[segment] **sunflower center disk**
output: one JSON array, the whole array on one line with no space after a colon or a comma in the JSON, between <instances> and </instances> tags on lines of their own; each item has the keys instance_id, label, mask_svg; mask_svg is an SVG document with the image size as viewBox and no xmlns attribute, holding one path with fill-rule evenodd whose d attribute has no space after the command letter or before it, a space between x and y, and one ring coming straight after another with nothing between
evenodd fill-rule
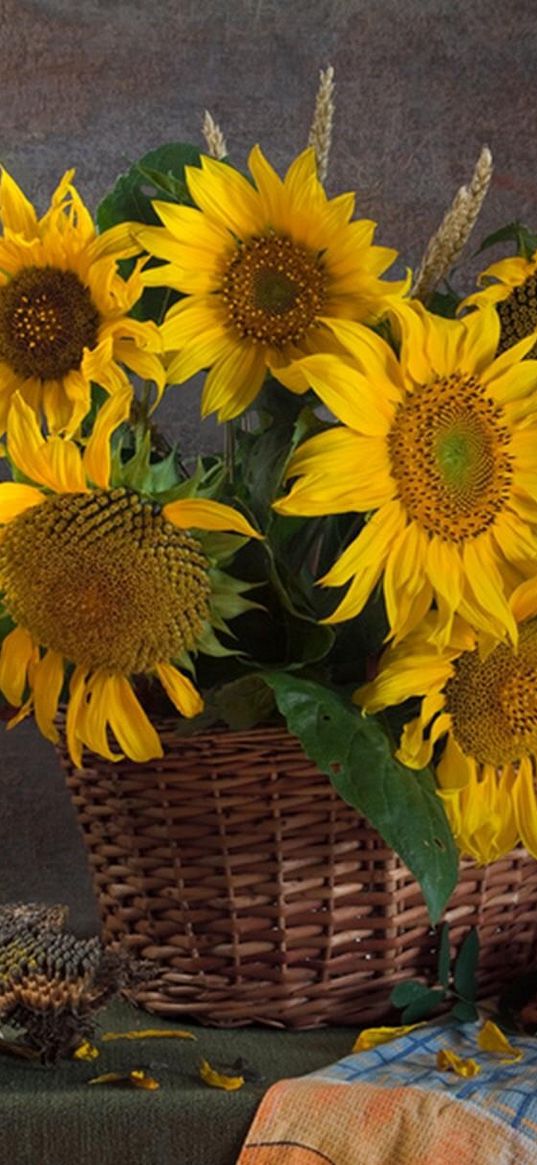
<instances>
[{"instance_id":1,"label":"sunflower center disk","mask_svg":"<svg viewBox=\"0 0 537 1165\"><path fill-rule=\"evenodd\" d=\"M509 450L510 434L502 420L501 410L488 398L476 379L453 374L417 389L398 407L388 440L392 474L397 483L400 497L410 518L420 523L425 531L452 543L477 537L492 523L509 496L512 472Z\"/></svg>"},{"instance_id":2,"label":"sunflower center disk","mask_svg":"<svg viewBox=\"0 0 537 1165\"><path fill-rule=\"evenodd\" d=\"M124 488L87 494L58 495L25 512L6 527L0 547L0 582L8 612L38 643L61 653L69 660L90 670L100 668L127 675L148 670L160 661L171 661L195 645L209 612L210 583L207 563L196 540L166 521L156 507Z\"/></svg>"},{"instance_id":3,"label":"sunflower center disk","mask_svg":"<svg viewBox=\"0 0 537 1165\"><path fill-rule=\"evenodd\" d=\"M524 756L537 754L537 619L522 627L517 655L508 644L500 644L484 659L480 659L477 651L465 653L454 663L455 673L446 686L447 710L452 714L454 735L465 753L474 757L478 763L499 766L518 761Z\"/></svg>"},{"instance_id":4,"label":"sunflower center disk","mask_svg":"<svg viewBox=\"0 0 537 1165\"><path fill-rule=\"evenodd\" d=\"M537 275L531 275L526 281L513 289L508 297L497 304L501 327L500 342L498 351L502 352L531 333L537 326ZM528 354L532 358L536 358L537 346Z\"/></svg>"},{"instance_id":5,"label":"sunflower center disk","mask_svg":"<svg viewBox=\"0 0 537 1165\"><path fill-rule=\"evenodd\" d=\"M97 341L100 318L87 289L81 282L75 273L48 266L25 268L0 290L0 358L8 364L17 375L24 378L35 377L45 380L61 378L80 367L85 347L94 347Z\"/></svg>"},{"instance_id":6,"label":"sunflower center disk","mask_svg":"<svg viewBox=\"0 0 537 1165\"><path fill-rule=\"evenodd\" d=\"M277 347L289 342L297 343L314 322L317 315L322 312L326 297L326 273L319 257L285 237L270 235L251 238L247 243L241 244L225 272L222 285L222 295L227 308L229 321L237 330L241 337Z\"/></svg>"}]
</instances>

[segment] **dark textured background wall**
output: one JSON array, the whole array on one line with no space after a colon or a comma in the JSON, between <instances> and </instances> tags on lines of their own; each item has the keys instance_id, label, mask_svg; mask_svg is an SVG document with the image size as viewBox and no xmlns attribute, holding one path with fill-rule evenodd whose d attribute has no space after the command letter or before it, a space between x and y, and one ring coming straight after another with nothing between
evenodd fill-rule
<instances>
[{"instance_id":1,"label":"dark textured background wall","mask_svg":"<svg viewBox=\"0 0 537 1165\"><path fill-rule=\"evenodd\" d=\"M0 0L0 159L43 211L56 181L67 167L76 165L78 187L93 208L117 175L142 153L168 139L200 140L201 113L207 106L223 127L233 159L243 164L250 145L257 139L277 166L284 166L306 141L319 68L331 62L337 71L337 117L329 189L358 188L360 208L379 222L378 241L395 246L414 265L457 188L470 175L482 143L491 146L497 167L478 235L517 216L537 225L537 5L526 0L158 0ZM53 752L27 723L8 735L0 728L0 899L35 898L68 902L76 928L89 929L97 922L82 848ZM198 423L196 390L171 390L164 411L189 452L200 439L215 441L214 426Z\"/></svg>"}]
</instances>

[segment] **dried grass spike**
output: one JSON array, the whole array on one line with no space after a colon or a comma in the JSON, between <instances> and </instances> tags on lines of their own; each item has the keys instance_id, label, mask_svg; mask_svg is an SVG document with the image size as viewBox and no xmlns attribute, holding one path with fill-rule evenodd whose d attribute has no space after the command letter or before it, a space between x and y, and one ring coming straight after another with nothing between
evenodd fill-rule
<instances>
[{"instance_id":1,"label":"dried grass spike","mask_svg":"<svg viewBox=\"0 0 537 1165\"><path fill-rule=\"evenodd\" d=\"M469 186L462 186L458 191L451 206L445 215L438 229L429 241L413 284L411 295L424 302L431 294L442 278L447 275L459 257L473 229L489 187L493 169L492 156L488 147L483 146Z\"/></svg>"},{"instance_id":2,"label":"dried grass spike","mask_svg":"<svg viewBox=\"0 0 537 1165\"><path fill-rule=\"evenodd\" d=\"M316 98L314 115L308 139L308 145L314 148L317 164L317 169L319 180L324 183L327 175L329 156L331 144L334 109L334 70L332 66L328 66L326 70L320 70L320 82Z\"/></svg>"},{"instance_id":3,"label":"dried grass spike","mask_svg":"<svg viewBox=\"0 0 537 1165\"><path fill-rule=\"evenodd\" d=\"M227 156L227 145L223 133L207 109L204 114L202 130L207 146L209 155L219 160Z\"/></svg>"}]
</instances>

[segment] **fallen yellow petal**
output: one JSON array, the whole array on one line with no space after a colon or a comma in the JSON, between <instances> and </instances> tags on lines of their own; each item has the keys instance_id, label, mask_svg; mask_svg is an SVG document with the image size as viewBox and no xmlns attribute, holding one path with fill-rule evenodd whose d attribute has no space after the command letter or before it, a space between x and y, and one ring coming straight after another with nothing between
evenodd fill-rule
<instances>
[{"instance_id":1,"label":"fallen yellow petal","mask_svg":"<svg viewBox=\"0 0 537 1165\"><path fill-rule=\"evenodd\" d=\"M147 1090L155 1090L160 1087L159 1082L141 1069L135 1070L125 1074L115 1072L103 1074L88 1081L89 1085L98 1085L119 1084L126 1085Z\"/></svg>"},{"instance_id":2,"label":"fallen yellow petal","mask_svg":"<svg viewBox=\"0 0 537 1165\"><path fill-rule=\"evenodd\" d=\"M491 1054L501 1056L502 1062L509 1063L519 1062L524 1057L524 1052L520 1049L515 1048L509 1041L505 1035L493 1021L487 1020L481 1029L477 1037L477 1043L480 1049Z\"/></svg>"},{"instance_id":3,"label":"fallen yellow petal","mask_svg":"<svg viewBox=\"0 0 537 1165\"><path fill-rule=\"evenodd\" d=\"M154 1038L172 1038L196 1040L197 1038L194 1034L180 1029L171 1031L162 1029L145 1029L140 1031L112 1032L104 1033L101 1037L102 1042L107 1042L124 1039L131 1040Z\"/></svg>"},{"instance_id":4,"label":"fallen yellow petal","mask_svg":"<svg viewBox=\"0 0 537 1165\"><path fill-rule=\"evenodd\" d=\"M154 1078L150 1076L143 1070L132 1070L129 1075L129 1079L135 1087L141 1088L147 1090L157 1090L160 1086L158 1081Z\"/></svg>"},{"instance_id":5,"label":"fallen yellow petal","mask_svg":"<svg viewBox=\"0 0 537 1165\"><path fill-rule=\"evenodd\" d=\"M77 1047L73 1053L73 1059L87 1061L91 1061L95 1059L99 1056L99 1049L88 1040L86 1039Z\"/></svg>"},{"instance_id":6,"label":"fallen yellow petal","mask_svg":"<svg viewBox=\"0 0 537 1165\"><path fill-rule=\"evenodd\" d=\"M481 1067L474 1059L466 1059L449 1050L440 1050L437 1054L437 1058L436 1065L438 1070L453 1071L460 1077L469 1078L476 1076L481 1072Z\"/></svg>"},{"instance_id":7,"label":"fallen yellow petal","mask_svg":"<svg viewBox=\"0 0 537 1165\"><path fill-rule=\"evenodd\" d=\"M212 1068L208 1061L202 1059L199 1069L199 1074L204 1083L212 1087L230 1091L239 1089L244 1085L245 1081L243 1075L233 1076L221 1073Z\"/></svg>"},{"instance_id":8,"label":"fallen yellow petal","mask_svg":"<svg viewBox=\"0 0 537 1165\"><path fill-rule=\"evenodd\" d=\"M352 1052L360 1052L373 1049L379 1045L392 1041L403 1036L419 1027L423 1026L425 1021L420 1022L412 1025L406 1025L395 1027L384 1027L365 1029L359 1035L352 1048Z\"/></svg>"}]
</instances>

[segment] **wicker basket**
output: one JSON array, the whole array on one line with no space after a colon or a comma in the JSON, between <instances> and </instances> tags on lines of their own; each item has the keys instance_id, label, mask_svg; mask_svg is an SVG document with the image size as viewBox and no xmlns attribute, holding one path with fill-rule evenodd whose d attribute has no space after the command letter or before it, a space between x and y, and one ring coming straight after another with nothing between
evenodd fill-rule
<instances>
[{"instance_id":1,"label":"wicker basket","mask_svg":"<svg viewBox=\"0 0 537 1165\"><path fill-rule=\"evenodd\" d=\"M165 758L146 766L102 762L74 772L64 752L62 760L89 854L108 944L121 943L155 964L155 979L138 990L136 1001L151 1012L231 1026L259 1022L298 1028L330 1023L366 1023L383 1019L389 1011L389 993L397 981L432 973L439 934L430 928L420 889L401 861L370 826L336 796L327 780L304 755L297 740L280 727L239 733L213 732L187 739L175 735L172 723L161 727ZM520 849L484 870L462 862L460 879L446 915L454 945L471 926L478 925L481 945L480 990L487 995L516 973L531 966L537 953L537 863Z\"/></svg>"}]
</instances>

